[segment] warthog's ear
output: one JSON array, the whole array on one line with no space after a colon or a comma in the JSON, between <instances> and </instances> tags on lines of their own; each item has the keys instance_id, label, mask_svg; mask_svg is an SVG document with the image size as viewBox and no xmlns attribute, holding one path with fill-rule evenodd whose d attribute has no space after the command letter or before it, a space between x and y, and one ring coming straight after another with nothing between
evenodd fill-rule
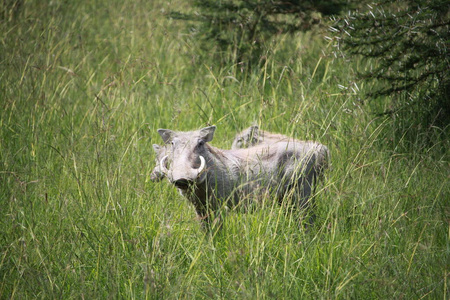
<instances>
[{"instance_id":1,"label":"warthog's ear","mask_svg":"<svg viewBox=\"0 0 450 300\"><path fill-rule=\"evenodd\" d=\"M216 129L216 126L211 126L203 128L200 131L200 136L205 142L209 142L213 139L214 133Z\"/></svg>"},{"instance_id":2,"label":"warthog's ear","mask_svg":"<svg viewBox=\"0 0 450 300\"><path fill-rule=\"evenodd\" d=\"M152 145L155 152L158 153L159 153L159 152L161 148L162 147L156 144L154 144Z\"/></svg>"},{"instance_id":3,"label":"warthog's ear","mask_svg":"<svg viewBox=\"0 0 450 300\"><path fill-rule=\"evenodd\" d=\"M174 132L172 130L166 129L158 129L157 132L159 133L165 144L167 144L171 142L173 137Z\"/></svg>"}]
</instances>

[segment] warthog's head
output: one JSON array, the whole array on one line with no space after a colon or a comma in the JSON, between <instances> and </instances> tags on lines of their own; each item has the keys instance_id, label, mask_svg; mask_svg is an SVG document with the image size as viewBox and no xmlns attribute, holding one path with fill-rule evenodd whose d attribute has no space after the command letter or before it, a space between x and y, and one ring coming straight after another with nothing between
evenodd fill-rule
<instances>
[{"instance_id":1,"label":"warthog's head","mask_svg":"<svg viewBox=\"0 0 450 300\"><path fill-rule=\"evenodd\" d=\"M163 157L160 161L160 168L171 182L178 188L182 190L186 190L191 186L195 184L199 184L206 180L206 176L207 162L205 157L208 152L206 143L212 140L216 126L211 126L196 131L186 132L177 132L166 129L157 129L164 142L170 149L169 154Z\"/></svg>"},{"instance_id":2,"label":"warthog's head","mask_svg":"<svg viewBox=\"0 0 450 300\"><path fill-rule=\"evenodd\" d=\"M255 145L260 143L261 142L259 136L259 128L257 125L253 125L246 129L236 135L234 141L233 141L231 149L238 149L247 148Z\"/></svg>"}]
</instances>

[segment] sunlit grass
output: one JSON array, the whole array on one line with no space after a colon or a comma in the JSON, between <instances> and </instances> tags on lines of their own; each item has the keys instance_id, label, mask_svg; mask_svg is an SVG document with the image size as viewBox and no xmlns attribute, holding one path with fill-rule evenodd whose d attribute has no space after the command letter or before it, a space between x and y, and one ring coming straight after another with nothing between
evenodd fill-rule
<instances>
[{"instance_id":1,"label":"sunlit grass","mask_svg":"<svg viewBox=\"0 0 450 300\"><path fill-rule=\"evenodd\" d=\"M0 298L239 298L315 299L320 298L421 298L444 299L448 293L449 230L449 164L448 141L439 141L430 149L417 142L416 151L402 153L387 133L391 124L371 113L371 103L364 103L360 91L371 87L353 83L356 66L365 64L359 61L342 61L329 55L330 46L319 35L305 34L279 38L261 71L243 75L238 65L221 69L212 62L197 60L193 37L185 34L182 24L166 18L164 13L179 2L119 1L102 5L99 1L86 3L24 2L18 17L1 19L0 59L0 200ZM229 149L235 133L253 123L259 124L262 129L286 134L297 138L317 140L331 148L332 165L315 195L317 219L315 225L306 230L298 226L296 214L269 202L249 213L227 211L222 230L206 233L201 227L190 204L167 182L154 183L149 180L154 164L153 143L162 143L155 129L191 130L214 123L218 128L212 145Z\"/></svg>"}]
</instances>

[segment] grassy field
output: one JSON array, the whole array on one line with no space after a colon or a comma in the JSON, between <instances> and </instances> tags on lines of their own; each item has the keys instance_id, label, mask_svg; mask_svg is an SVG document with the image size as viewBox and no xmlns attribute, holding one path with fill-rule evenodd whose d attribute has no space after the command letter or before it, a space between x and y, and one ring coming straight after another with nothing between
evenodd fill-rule
<instances>
[{"instance_id":1,"label":"grassy field","mask_svg":"<svg viewBox=\"0 0 450 300\"><path fill-rule=\"evenodd\" d=\"M392 134L392 123L375 115L373 110L388 105L387 101L365 102L362 92L372 87L354 81L355 71L371 65L357 59L337 59L331 54L333 47L319 33L300 34L293 37L281 36L274 42L262 72L245 73L238 65L221 68L197 55L194 36L187 34L186 24L167 19L164 14L173 8L182 9L185 1L25 1L16 12L1 2L0 39L0 299L107 299L236 299L448 299L450 266L450 158L448 137L427 146L418 141L410 142ZM154 183L149 180L154 164L153 143L162 143L155 129L192 130L211 124L218 125L213 146L229 148L235 133L257 122L262 129L286 134L297 138L317 140L331 148L332 167L315 195L317 219L315 225L306 231L296 225L296 217L281 207L268 205L249 213L229 212L221 232L205 234L195 217L194 209L168 182Z\"/></svg>"}]
</instances>

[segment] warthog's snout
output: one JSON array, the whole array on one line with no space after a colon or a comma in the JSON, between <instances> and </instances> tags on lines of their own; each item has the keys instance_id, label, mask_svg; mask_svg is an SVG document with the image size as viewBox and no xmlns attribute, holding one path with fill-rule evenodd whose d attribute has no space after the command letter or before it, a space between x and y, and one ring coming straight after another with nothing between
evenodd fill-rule
<instances>
[{"instance_id":1,"label":"warthog's snout","mask_svg":"<svg viewBox=\"0 0 450 300\"><path fill-rule=\"evenodd\" d=\"M194 185L194 181L193 181L186 179L179 179L177 180L172 182L176 187L183 190L187 190L190 186Z\"/></svg>"},{"instance_id":2,"label":"warthog's snout","mask_svg":"<svg viewBox=\"0 0 450 300\"><path fill-rule=\"evenodd\" d=\"M191 186L197 182L202 181L199 177L205 169L206 163L204 156L199 156L200 164L199 168L194 168L190 166L186 166L186 161L181 160L171 162L171 166L168 170L166 166L168 156L166 155L161 159L160 164L160 168L174 185L178 188L187 190ZM181 166L185 166L180 168L173 168L174 165Z\"/></svg>"}]
</instances>

